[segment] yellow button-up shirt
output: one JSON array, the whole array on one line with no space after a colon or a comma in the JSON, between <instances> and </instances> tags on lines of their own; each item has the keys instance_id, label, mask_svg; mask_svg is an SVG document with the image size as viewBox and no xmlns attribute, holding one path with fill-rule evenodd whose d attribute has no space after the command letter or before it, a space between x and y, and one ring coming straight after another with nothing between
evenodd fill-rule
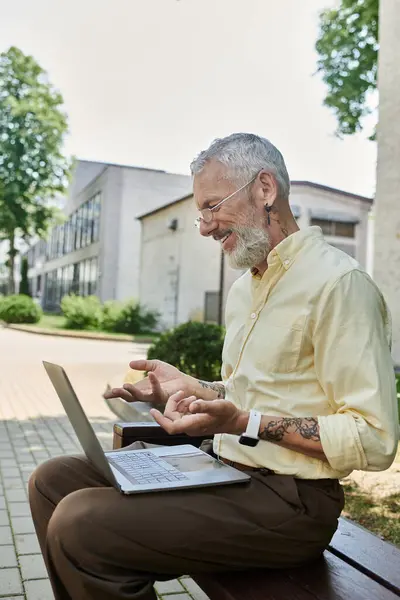
<instances>
[{"instance_id":1,"label":"yellow button-up shirt","mask_svg":"<svg viewBox=\"0 0 400 600\"><path fill-rule=\"evenodd\" d=\"M263 275L248 271L233 284L228 296L226 310L226 334L223 352L222 378L226 388L226 398L242 409L248 411L253 408L270 417L318 417L321 442L328 463L267 441L260 441L255 448L239 445L237 436L226 434L215 435L214 451L221 456L251 466L270 468L277 473L312 479L323 478L342 478L355 469L370 470L383 470L390 466L395 456L399 434L397 403L394 372L390 349L391 341L391 322L388 308L377 286L352 258L327 243L319 227L311 227L292 234L273 249L268 258L268 268Z\"/></svg>"}]
</instances>

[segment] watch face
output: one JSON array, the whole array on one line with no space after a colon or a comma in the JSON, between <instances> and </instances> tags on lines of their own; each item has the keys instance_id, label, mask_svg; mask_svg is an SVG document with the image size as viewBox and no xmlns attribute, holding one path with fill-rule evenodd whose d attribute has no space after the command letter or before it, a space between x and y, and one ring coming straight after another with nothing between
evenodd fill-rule
<instances>
[{"instance_id":1,"label":"watch face","mask_svg":"<svg viewBox=\"0 0 400 600\"><path fill-rule=\"evenodd\" d=\"M252 438L244 435L243 435L239 437L239 442L240 444L248 446L253 447L257 446L259 439Z\"/></svg>"}]
</instances>

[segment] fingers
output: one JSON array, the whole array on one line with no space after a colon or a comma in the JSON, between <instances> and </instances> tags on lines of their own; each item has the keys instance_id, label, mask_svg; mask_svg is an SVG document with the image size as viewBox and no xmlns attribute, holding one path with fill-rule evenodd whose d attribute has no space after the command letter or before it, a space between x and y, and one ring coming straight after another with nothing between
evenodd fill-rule
<instances>
[{"instance_id":1,"label":"fingers","mask_svg":"<svg viewBox=\"0 0 400 600\"><path fill-rule=\"evenodd\" d=\"M130 362L129 365L131 369L141 371L145 371L149 372L155 370L159 361L155 360L154 360L138 359L140 360L135 360Z\"/></svg>"},{"instance_id":2,"label":"fingers","mask_svg":"<svg viewBox=\"0 0 400 600\"><path fill-rule=\"evenodd\" d=\"M181 420L172 421L166 417L160 412L156 409L150 409L150 413L158 424L170 434L181 433L185 430L181 423Z\"/></svg>"},{"instance_id":3,"label":"fingers","mask_svg":"<svg viewBox=\"0 0 400 600\"><path fill-rule=\"evenodd\" d=\"M131 398L130 402L131 401L139 401L146 402L149 395L150 394L144 394L138 387L138 386L130 383L126 383L124 384L123 385L123 389L129 393Z\"/></svg>"},{"instance_id":4,"label":"fingers","mask_svg":"<svg viewBox=\"0 0 400 600\"><path fill-rule=\"evenodd\" d=\"M162 390L161 385L158 379L154 373L153 372L149 372L149 379L152 389L152 391L155 397L160 399L161 400L162 399L164 394Z\"/></svg>"},{"instance_id":5,"label":"fingers","mask_svg":"<svg viewBox=\"0 0 400 600\"><path fill-rule=\"evenodd\" d=\"M128 402L132 402L136 400L128 390L123 388L114 388L107 390L104 394L104 399L121 398Z\"/></svg>"},{"instance_id":6,"label":"fingers","mask_svg":"<svg viewBox=\"0 0 400 600\"><path fill-rule=\"evenodd\" d=\"M189 408L193 402L197 400L197 396L189 396L191 397L184 398L177 403L177 407L176 410L183 414L187 414L190 412Z\"/></svg>"},{"instance_id":7,"label":"fingers","mask_svg":"<svg viewBox=\"0 0 400 600\"><path fill-rule=\"evenodd\" d=\"M197 399L191 403L189 407L189 411L192 413L206 413L213 414L215 411L212 409L215 407L211 406L216 401L211 401L197 400Z\"/></svg>"},{"instance_id":8,"label":"fingers","mask_svg":"<svg viewBox=\"0 0 400 600\"><path fill-rule=\"evenodd\" d=\"M181 402L185 397L185 394L181 389L170 396L168 402L171 404L177 404Z\"/></svg>"},{"instance_id":9,"label":"fingers","mask_svg":"<svg viewBox=\"0 0 400 600\"><path fill-rule=\"evenodd\" d=\"M230 402L229 403L225 400L217 400L207 401L199 399L200 400L193 401L188 410L192 413L206 413L212 416L218 416L222 414L226 414L230 408L234 408Z\"/></svg>"}]
</instances>

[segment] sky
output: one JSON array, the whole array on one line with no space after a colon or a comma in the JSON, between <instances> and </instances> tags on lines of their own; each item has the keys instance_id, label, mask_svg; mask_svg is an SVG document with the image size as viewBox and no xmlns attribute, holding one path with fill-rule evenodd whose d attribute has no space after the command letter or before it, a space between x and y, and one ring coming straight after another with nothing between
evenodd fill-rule
<instances>
[{"instance_id":1,"label":"sky","mask_svg":"<svg viewBox=\"0 0 400 600\"><path fill-rule=\"evenodd\" d=\"M33 56L47 72L52 83L63 95L70 128L64 151L78 158L147 167L188 174L191 160L214 139L239 131L252 132L269 138L283 153L292 180L308 180L367 196L373 195L375 186L376 145L363 133L340 140L335 135L336 121L331 111L322 105L326 89L321 77L315 74L317 57L314 47L318 32L318 14L334 0L70 0L0 0L0 53L14 45Z\"/></svg>"}]
</instances>

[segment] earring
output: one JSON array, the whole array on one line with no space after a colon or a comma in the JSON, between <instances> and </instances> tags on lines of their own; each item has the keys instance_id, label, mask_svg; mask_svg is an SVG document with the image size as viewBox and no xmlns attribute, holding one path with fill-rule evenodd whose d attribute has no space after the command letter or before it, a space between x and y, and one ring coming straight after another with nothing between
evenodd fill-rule
<instances>
[{"instance_id":1,"label":"earring","mask_svg":"<svg viewBox=\"0 0 400 600\"><path fill-rule=\"evenodd\" d=\"M264 206L264 207L267 213L267 224L270 225L270 213L272 209L271 206L267 205Z\"/></svg>"}]
</instances>

